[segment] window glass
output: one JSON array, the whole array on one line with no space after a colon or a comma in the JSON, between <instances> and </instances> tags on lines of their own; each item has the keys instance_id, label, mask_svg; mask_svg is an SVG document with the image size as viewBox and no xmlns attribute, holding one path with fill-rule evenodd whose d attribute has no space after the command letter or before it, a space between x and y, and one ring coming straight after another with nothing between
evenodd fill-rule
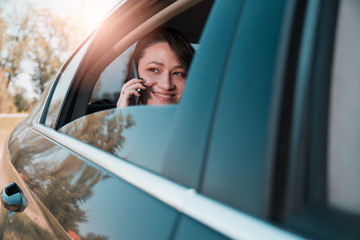
<instances>
[{"instance_id":1,"label":"window glass","mask_svg":"<svg viewBox=\"0 0 360 240\"><path fill-rule=\"evenodd\" d=\"M48 86L42 94L35 106L31 112L26 120L27 122L32 123L37 123L42 120L41 119L42 111L44 111L44 108L43 108L47 99L51 86Z\"/></svg>"},{"instance_id":2,"label":"window glass","mask_svg":"<svg viewBox=\"0 0 360 240\"><path fill-rule=\"evenodd\" d=\"M53 87L53 93L52 93L50 105L48 109L48 113L46 119L46 125L53 128L54 127L63 102L69 89L70 85L86 51L91 41L91 38L84 46L80 49L69 63L64 71L60 75L56 81Z\"/></svg>"},{"instance_id":3,"label":"window glass","mask_svg":"<svg viewBox=\"0 0 360 240\"><path fill-rule=\"evenodd\" d=\"M360 93L359 95L360 83L359 79L360 73L360 48L358 43L360 42L360 31L356 22L360 22L360 1L341 1L339 12L338 28L336 38L333 73L330 109L329 143L328 154L329 159L328 176L328 189L329 193L328 200L331 206L350 212L360 214L360 189L359 185L360 181L360 150L359 146L360 140Z\"/></svg>"},{"instance_id":4,"label":"window glass","mask_svg":"<svg viewBox=\"0 0 360 240\"><path fill-rule=\"evenodd\" d=\"M89 105L88 113L96 111L96 106L99 106L99 104L104 104L109 103L115 105L117 100L118 100L120 91L129 72L128 68L131 55L134 51L136 44L134 44L112 62L105 69L101 74L95 85L90 98ZM193 49L197 50L200 44L192 43Z\"/></svg>"},{"instance_id":5,"label":"window glass","mask_svg":"<svg viewBox=\"0 0 360 240\"><path fill-rule=\"evenodd\" d=\"M90 100L90 104L94 104L94 103L108 100L113 102L116 101L119 95L122 85L125 80L128 73L128 65L130 57L134 50L135 45L133 45L111 63L105 69L101 74L97 81L92 93Z\"/></svg>"},{"instance_id":6,"label":"window glass","mask_svg":"<svg viewBox=\"0 0 360 240\"><path fill-rule=\"evenodd\" d=\"M168 140L177 106L175 105L166 105L164 106L144 106L124 108L117 108L109 110L97 112L76 120L59 129L59 131L85 142L89 144L119 157L124 160L134 163L151 170L160 173L162 168L163 155L165 150L166 144Z\"/></svg>"}]
</instances>

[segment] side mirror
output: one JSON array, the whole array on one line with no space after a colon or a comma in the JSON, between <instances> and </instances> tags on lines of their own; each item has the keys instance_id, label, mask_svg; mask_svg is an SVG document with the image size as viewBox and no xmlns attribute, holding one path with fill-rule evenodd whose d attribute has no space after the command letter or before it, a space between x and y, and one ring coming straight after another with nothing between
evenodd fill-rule
<instances>
[{"instance_id":1,"label":"side mirror","mask_svg":"<svg viewBox=\"0 0 360 240\"><path fill-rule=\"evenodd\" d=\"M28 204L27 200L21 188L14 182L10 184L2 190L1 195L1 199L3 206L11 212L20 212L24 211Z\"/></svg>"}]
</instances>

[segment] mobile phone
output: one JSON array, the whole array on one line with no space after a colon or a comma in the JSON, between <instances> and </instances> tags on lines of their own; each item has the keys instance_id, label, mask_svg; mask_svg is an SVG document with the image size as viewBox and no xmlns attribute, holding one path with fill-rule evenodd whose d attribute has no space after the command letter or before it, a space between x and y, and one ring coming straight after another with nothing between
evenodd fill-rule
<instances>
[{"instance_id":1,"label":"mobile phone","mask_svg":"<svg viewBox=\"0 0 360 240\"><path fill-rule=\"evenodd\" d=\"M132 62L132 66L134 75L135 78L139 78L138 73L134 59ZM134 105L139 105L139 97L134 95L133 94L134 101ZM142 94L141 93L141 89L139 88L137 89L138 93Z\"/></svg>"}]
</instances>

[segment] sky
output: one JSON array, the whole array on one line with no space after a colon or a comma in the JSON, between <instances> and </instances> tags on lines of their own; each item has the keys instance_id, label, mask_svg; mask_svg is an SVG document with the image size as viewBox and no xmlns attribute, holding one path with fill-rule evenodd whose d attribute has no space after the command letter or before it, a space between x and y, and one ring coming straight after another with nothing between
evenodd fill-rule
<instances>
[{"instance_id":1,"label":"sky","mask_svg":"<svg viewBox=\"0 0 360 240\"><path fill-rule=\"evenodd\" d=\"M83 26L88 28L93 29L99 22L120 0L64 0L60 1L56 0L28 0L26 1L31 2L38 8L45 8L50 10L54 13L62 17L67 17L73 15L79 14L80 11L84 15L86 20L87 26Z\"/></svg>"},{"instance_id":2,"label":"sky","mask_svg":"<svg viewBox=\"0 0 360 240\"><path fill-rule=\"evenodd\" d=\"M31 4L33 8L38 9L46 9L57 15L62 18L66 18L76 16L81 14L82 16L85 32L90 33L100 22L115 5L122 0L64 0L60 1L56 0L13 0L14 8L16 8L15 4L18 5L22 2ZM15 85L22 87L27 90L26 96L30 99L34 98L35 95L32 90L32 85L30 79L29 72L31 72L31 64L24 62L22 66L25 72L19 75Z\"/></svg>"}]
</instances>

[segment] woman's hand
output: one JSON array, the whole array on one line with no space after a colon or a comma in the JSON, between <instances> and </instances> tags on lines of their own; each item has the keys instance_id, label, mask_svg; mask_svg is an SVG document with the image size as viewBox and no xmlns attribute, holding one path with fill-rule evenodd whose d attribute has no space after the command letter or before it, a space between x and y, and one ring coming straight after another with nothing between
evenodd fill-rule
<instances>
[{"instance_id":1,"label":"woman's hand","mask_svg":"<svg viewBox=\"0 0 360 240\"><path fill-rule=\"evenodd\" d=\"M122 107L126 107L130 105L131 96L134 95L137 97L140 97L140 92L139 94L138 89L146 90L145 89L147 88L142 84L144 81L143 79L139 79L135 78L130 80L124 84L121 90L120 96L117 102L117 106L118 108Z\"/></svg>"}]
</instances>

